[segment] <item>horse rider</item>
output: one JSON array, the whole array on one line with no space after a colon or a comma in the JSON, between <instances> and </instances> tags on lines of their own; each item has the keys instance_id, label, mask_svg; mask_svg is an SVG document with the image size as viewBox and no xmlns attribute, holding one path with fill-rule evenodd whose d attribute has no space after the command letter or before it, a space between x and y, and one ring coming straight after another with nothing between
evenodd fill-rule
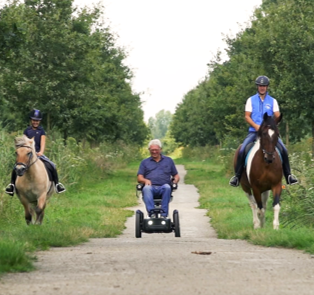
<instances>
[{"instance_id":1,"label":"horse rider","mask_svg":"<svg viewBox=\"0 0 314 295\"><path fill-rule=\"evenodd\" d=\"M50 170L52 173L53 182L55 183L56 192L59 193L65 192L66 190L63 184L59 182L57 170L55 164L51 161L44 155L46 139L46 134L43 128L39 126L42 119L42 115L40 111L35 108L30 114L31 125L24 130L24 134L29 138L35 138L35 145L36 153L39 159L46 163L50 166ZM17 177L15 170L13 169L11 177L11 182L6 188L4 192L12 196L14 195L15 186L15 182Z\"/></svg>"},{"instance_id":2,"label":"horse rider","mask_svg":"<svg viewBox=\"0 0 314 295\"><path fill-rule=\"evenodd\" d=\"M245 118L246 122L250 125L248 134L241 146L237 159L235 171L235 176L232 177L229 182L230 185L235 187L239 186L240 179L244 168L245 162L245 149L248 144L256 140L257 136L257 132L263 120L263 116L266 111L269 116L275 116L276 119L280 116L279 107L277 100L272 97L268 94L269 78L265 76L260 76L256 78L255 83L257 87L257 93L251 97L247 99L245 110ZM281 152L282 159L283 173L286 180L287 184L293 185L298 183L297 178L293 175L291 173L288 155L288 151L283 143L279 137L277 146Z\"/></svg>"},{"instance_id":3,"label":"horse rider","mask_svg":"<svg viewBox=\"0 0 314 295\"><path fill-rule=\"evenodd\" d=\"M144 184L142 191L143 198L149 217L153 218L156 217L154 211L154 196L162 197L161 206L162 212L160 217L167 218L168 214L169 204L171 197L171 178L173 178L173 183L177 184L180 179L177 170L173 161L170 157L164 156L162 153L161 155L162 147L160 140L154 139L149 142L148 148L152 157L145 159L141 162L137 175L138 182Z\"/></svg>"}]
</instances>

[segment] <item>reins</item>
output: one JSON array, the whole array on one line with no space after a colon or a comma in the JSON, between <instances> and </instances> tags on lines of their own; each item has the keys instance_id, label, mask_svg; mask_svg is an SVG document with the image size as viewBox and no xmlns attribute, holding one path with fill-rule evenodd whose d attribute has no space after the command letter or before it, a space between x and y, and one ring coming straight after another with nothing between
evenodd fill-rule
<instances>
[{"instance_id":1,"label":"reins","mask_svg":"<svg viewBox=\"0 0 314 295\"><path fill-rule=\"evenodd\" d=\"M17 162L15 165L15 167L18 165L24 166L25 167L25 171L27 171L31 166L37 162L38 158L37 156L36 160L31 163L30 162L33 156L33 151L31 155L29 158L29 162L26 164L25 164L21 162ZM18 145L20 146L16 146L16 149L23 148L21 147L30 148L32 150L33 150L31 146L23 145Z\"/></svg>"},{"instance_id":2,"label":"reins","mask_svg":"<svg viewBox=\"0 0 314 295\"><path fill-rule=\"evenodd\" d=\"M263 154L266 154L270 156L274 156L272 157L275 158L274 153L275 152L269 152L264 149L262 149Z\"/></svg>"}]
</instances>

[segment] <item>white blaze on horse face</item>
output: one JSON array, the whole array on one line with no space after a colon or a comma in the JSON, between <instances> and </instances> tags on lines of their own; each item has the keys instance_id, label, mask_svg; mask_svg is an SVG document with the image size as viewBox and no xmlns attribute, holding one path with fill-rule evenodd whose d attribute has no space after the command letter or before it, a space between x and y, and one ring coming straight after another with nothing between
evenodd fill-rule
<instances>
[{"instance_id":1,"label":"white blaze on horse face","mask_svg":"<svg viewBox=\"0 0 314 295\"><path fill-rule=\"evenodd\" d=\"M274 135L275 131L271 129L270 130L269 128L268 133L270 137L270 138Z\"/></svg>"},{"instance_id":2,"label":"white blaze on horse face","mask_svg":"<svg viewBox=\"0 0 314 295\"><path fill-rule=\"evenodd\" d=\"M259 150L260 146L260 139L258 139L254 145L251 151L247 160L247 163L246 170L249 183L250 183L250 172L252 164L252 161L257 151Z\"/></svg>"}]
</instances>

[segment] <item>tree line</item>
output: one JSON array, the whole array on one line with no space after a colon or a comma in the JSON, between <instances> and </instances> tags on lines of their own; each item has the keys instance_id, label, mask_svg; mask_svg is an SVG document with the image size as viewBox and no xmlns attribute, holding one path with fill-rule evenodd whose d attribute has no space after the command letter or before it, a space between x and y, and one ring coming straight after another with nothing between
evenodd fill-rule
<instances>
[{"instance_id":1,"label":"tree line","mask_svg":"<svg viewBox=\"0 0 314 295\"><path fill-rule=\"evenodd\" d=\"M254 82L257 76L266 74L270 79L269 93L278 100L283 117L283 124L280 125L282 138L287 142L295 142L307 136L312 138L314 134L314 93L313 89L314 81L314 2L310 0L264 0L261 6L256 9L251 19L235 37L225 36L227 46L226 53L228 57L227 61L222 61L222 52L218 52L208 65L208 76L184 96L183 100L177 107L170 127L172 136L183 145L197 146L214 145L218 144L234 147L242 142L247 133L248 127L244 120L244 108L247 98L256 93L256 88Z\"/></svg>"},{"instance_id":2,"label":"tree line","mask_svg":"<svg viewBox=\"0 0 314 295\"><path fill-rule=\"evenodd\" d=\"M126 51L116 45L116 36L111 32L110 27L103 18L104 7L97 5L92 8L80 8L73 6L73 0L30 0L20 1L14 0L8 2L0 11L0 111L1 125L11 131L23 129L28 121L28 114L33 108L40 109L44 115L43 123L48 130L59 130L65 139L70 136L80 140L86 140L92 143L121 140L134 143L142 143L149 131L143 120L143 113L139 94L132 92L131 83L133 75L131 69L123 63L126 56Z\"/></svg>"}]
</instances>

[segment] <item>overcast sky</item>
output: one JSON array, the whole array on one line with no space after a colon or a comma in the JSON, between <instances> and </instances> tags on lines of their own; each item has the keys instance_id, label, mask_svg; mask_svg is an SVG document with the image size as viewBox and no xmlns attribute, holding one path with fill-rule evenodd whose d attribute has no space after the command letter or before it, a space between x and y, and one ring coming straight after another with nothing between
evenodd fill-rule
<instances>
[{"instance_id":1,"label":"overcast sky","mask_svg":"<svg viewBox=\"0 0 314 295\"><path fill-rule=\"evenodd\" d=\"M223 41L223 34L234 35L248 22L253 13L254 9L262 4L262 0L151 0L103 0L99 1L87 0L75 0L74 3L80 6L85 5L89 6L93 3L100 2L105 6L105 15L111 25L112 31L119 35L119 45L125 47L130 55L125 62L133 71L135 75L132 86L134 92L145 92L141 96L143 103L144 117L145 121L163 109L174 113L177 104L181 102L185 94L197 85L205 76L207 72L207 64L216 53L218 49L222 50L226 47Z\"/></svg>"}]
</instances>

